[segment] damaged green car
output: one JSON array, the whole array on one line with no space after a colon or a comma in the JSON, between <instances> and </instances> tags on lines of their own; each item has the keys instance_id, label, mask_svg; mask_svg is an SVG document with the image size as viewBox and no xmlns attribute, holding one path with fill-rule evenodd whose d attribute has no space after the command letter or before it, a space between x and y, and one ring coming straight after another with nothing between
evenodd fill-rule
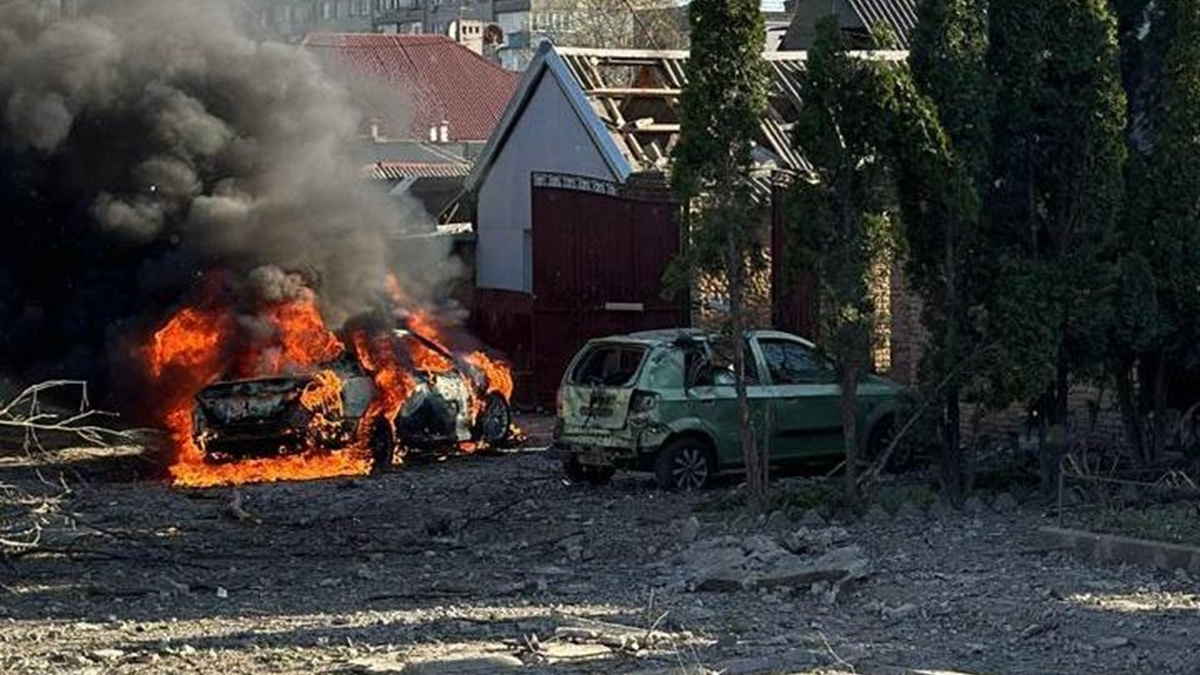
<instances>
[{"instance_id":1,"label":"damaged green car","mask_svg":"<svg viewBox=\"0 0 1200 675\"><path fill-rule=\"evenodd\" d=\"M717 472L742 468L733 374L726 357L729 347L696 330L683 329L643 332L588 341L568 366L558 393L554 446L562 454L568 479L604 484L618 468L653 472L658 486L674 491L703 488ZM840 454L843 450L839 387L833 366L810 342L788 333L759 329L745 334L747 388L752 418L757 428L769 428L771 464L809 460ZM859 385L856 398L857 422L865 458L877 455L893 438L900 387L886 379L868 375Z\"/></svg>"}]
</instances>

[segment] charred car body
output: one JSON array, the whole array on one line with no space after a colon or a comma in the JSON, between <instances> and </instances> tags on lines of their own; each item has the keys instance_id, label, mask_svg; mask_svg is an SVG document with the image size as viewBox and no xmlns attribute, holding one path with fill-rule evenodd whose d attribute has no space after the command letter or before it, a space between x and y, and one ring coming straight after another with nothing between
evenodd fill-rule
<instances>
[{"instance_id":1,"label":"charred car body","mask_svg":"<svg viewBox=\"0 0 1200 675\"><path fill-rule=\"evenodd\" d=\"M354 445L363 433L362 424L381 394L372 377L353 355L347 353L302 375L218 381L197 394L193 411L193 439L208 461L216 463L299 453L308 450L337 450ZM400 360L406 352L404 344L411 341L437 355L445 367L437 369L405 368L412 378L412 387L396 415L375 420L366 432L375 469L391 465L397 452L431 450L475 442L487 447L501 447L509 438L512 418L508 400L499 392L489 391L486 375L468 361L451 354L436 343L411 330L393 330L385 341Z\"/></svg>"}]
</instances>

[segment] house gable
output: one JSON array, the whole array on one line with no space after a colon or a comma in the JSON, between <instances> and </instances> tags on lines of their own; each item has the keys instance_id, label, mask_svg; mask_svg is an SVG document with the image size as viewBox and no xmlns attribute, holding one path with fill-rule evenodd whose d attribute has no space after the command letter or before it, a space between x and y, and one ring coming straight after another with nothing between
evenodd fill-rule
<instances>
[{"instance_id":1,"label":"house gable","mask_svg":"<svg viewBox=\"0 0 1200 675\"><path fill-rule=\"evenodd\" d=\"M534 64L472 173L469 184L478 194L476 282L477 287L531 292L532 256L530 230L532 226L532 173L551 172L621 182L630 174L630 166L617 151L607 133L600 137L595 127L599 122L572 81L563 79L545 57L546 52L540 52L541 64Z\"/></svg>"}]
</instances>

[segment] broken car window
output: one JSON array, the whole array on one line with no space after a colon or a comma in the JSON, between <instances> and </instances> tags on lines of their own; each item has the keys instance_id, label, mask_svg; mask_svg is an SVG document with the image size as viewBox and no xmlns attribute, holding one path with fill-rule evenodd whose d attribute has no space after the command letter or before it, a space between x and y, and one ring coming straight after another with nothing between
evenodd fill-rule
<instances>
[{"instance_id":1,"label":"broken car window","mask_svg":"<svg viewBox=\"0 0 1200 675\"><path fill-rule=\"evenodd\" d=\"M636 374L647 351L646 345L631 343L598 343L589 348L578 363L571 376L571 382L575 384L613 386L623 386L629 383Z\"/></svg>"},{"instance_id":2,"label":"broken car window","mask_svg":"<svg viewBox=\"0 0 1200 675\"><path fill-rule=\"evenodd\" d=\"M707 367L702 370L702 375L697 384L712 385L723 385L731 383L734 376L734 372L732 360L733 352L733 345L726 339L716 342L713 346ZM747 384L758 384L758 370L753 353L747 340L744 344L745 354L745 378ZM727 377L718 377L721 372L727 373Z\"/></svg>"},{"instance_id":3,"label":"broken car window","mask_svg":"<svg viewBox=\"0 0 1200 675\"><path fill-rule=\"evenodd\" d=\"M771 380L775 384L807 384L831 381L831 372L827 363L810 349L797 342L776 339L774 340L760 340L760 346Z\"/></svg>"}]
</instances>

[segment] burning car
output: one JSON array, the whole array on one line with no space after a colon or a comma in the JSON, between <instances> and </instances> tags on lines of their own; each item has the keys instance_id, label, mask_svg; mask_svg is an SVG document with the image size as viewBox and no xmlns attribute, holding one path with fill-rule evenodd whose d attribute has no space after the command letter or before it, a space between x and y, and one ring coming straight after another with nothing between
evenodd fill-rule
<instances>
[{"instance_id":1,"label":"burning car","mask_svg":"<svg viewBox=\"0 0 1200 675\"><path fill-rule=\"evenodd\" d=\"M303 374L217 381L195 395L192 425L193 442L202 451L205 461L216 464L318 451L350 451L364 446L369 449L374 471L392 464L398 453L456 447L471 450L481 447L500 447L509 439L513 421L507 393L496 388L488 368L491 362L478 353L461 358L415 330L397 329L367 342L360 334L346 342L356 348L344 350L333 360L315 365ZM382 387L381 374L393 374Z\"/></svg>"}]
</instances>

